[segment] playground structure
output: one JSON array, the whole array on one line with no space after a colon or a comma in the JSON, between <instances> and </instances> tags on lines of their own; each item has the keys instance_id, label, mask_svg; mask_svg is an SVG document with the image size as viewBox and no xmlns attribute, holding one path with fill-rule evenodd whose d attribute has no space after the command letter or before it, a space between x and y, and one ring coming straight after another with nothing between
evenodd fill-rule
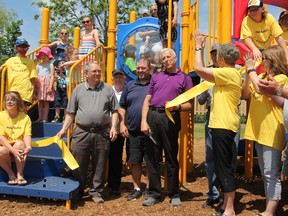
<instances>
[{"instance_id":1,"label":"playground structure","mask_svg":"<svg viewBox=\"0 0 288 216\"><path fill-rule=\"evenodd\" d=\"M116 29L117 0L110 0L109 16L108 37L108 45L105 47L101 45L90 51L86 56L75 63L70 70L68 97L70 96L74 87L84 81L82 65L92 60L96 60L100 63L102 70L102 80L112 85L112 71L115 67L116 49L117 51L117 58L123 58L123 50L127 41L131 42L130 40L136 32L152 29L157 29L157 21L153 18L145 18L135 21L135 12L131 15L133 23ZM239 40L241 22L246 12L247 4L248 0L234 0L234 13L233 36L232 38L232 0L208 0L208 21L206 50L207 62L210 61L209 57L210 47L215 43L230 43L232 39ZM182 16L181 31L181 37L177 38L182 41L178 48L176 47L178 59L182 59L178 64L185 73L193 71L194 55L194 50L195 46L192 37L194 32L199 26L199 22L200 0L196 0L193 4L188 0L182 0ZM180 138L179 162L180 166L180 182L186 182L186 173L192 171L193 159L193 127L194 111L187 113L181 113L182 127ZM245 177L252 177L253 159L253 142L247 141L245 145ZM42 14L42 27L40 44L46 44L50 41L48 40L49 32L49 9L44 8ZM278 6L284 8L288 8L288 2L284 0L275 1L267 0L263 0L264 3ZM7 70L5 67L2 73L1 88L0 94L1 98L0 104L2 108L2 101L5 91L3 84L6 78ZM74 46L79 49L80 28L76 27L74 33ZM35 55L40 47L28 54L28 58L35 59ZM73 128L68 130L67 137L69 137ZM122 38L118 35L119 31L123 32ZM67 138L67 145L70 146L70 140ZM172 42L168 39L168 48ZM121 59L117 64L121 66ZM116 47L116 35L118 43ZM69 209L69 203L65 205ZM168 15L171 17L171 10ZM6 89L10 88L7 84Z\"/></svg>"}]
</instances>

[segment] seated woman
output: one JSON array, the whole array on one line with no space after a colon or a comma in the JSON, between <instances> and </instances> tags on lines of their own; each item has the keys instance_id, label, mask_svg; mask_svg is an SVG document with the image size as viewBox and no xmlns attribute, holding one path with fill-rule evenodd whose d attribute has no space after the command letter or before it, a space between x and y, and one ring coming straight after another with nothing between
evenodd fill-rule
<instances>
[{"instance_id":1,"label":"seated woman","mask_svg":"<svg viewBox=\"0 0 288 216\"><path fill-rule=\"evenodd\" d=\"M23 102L19 93L15 91L7 91L4 97L3 105L4 111L0 112L0 167L4 169L8 175L9 179L7 184L14 185L24 185L28 182L24 179L23 172L27 157L28 153L32 150L31 145L31 121L28 115L23 112L25 108ZM12 168L12 161L16 162L17 176L12 169Z\"/></svg>"}]
</instances>

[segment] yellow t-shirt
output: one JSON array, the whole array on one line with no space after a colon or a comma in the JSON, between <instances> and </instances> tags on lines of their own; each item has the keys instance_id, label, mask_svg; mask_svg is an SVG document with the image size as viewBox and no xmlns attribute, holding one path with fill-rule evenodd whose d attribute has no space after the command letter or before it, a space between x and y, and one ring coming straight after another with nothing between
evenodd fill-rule
<instances>
[{"instance_id":1,"label":"yellow t-shirt","mask_svg":"<svg viewBox=\"0 0 288 216\"><path fill-rule=\"evenodd\" d=\"M237 132L239 125L238 105L241 94L242 78L239 69L233 68L229 68L213 68L213 73L215 81L215 85L213 89L212 96L211 110L210 114L209 127L212 128L225 129Z\"/></svg>"},{"instance_id":2,"label":"yellow t-shirt","mask_svg":"<svg viewBox=\"0 0 288 216\"><path fill-rule=\"evenodd\" d=\"M36 69L36 65L33 60L17 56L15 57L9 58L5 63L5 64L8 68L8 81L9 91L18 91L24 101L31 102L32 102L32 100L34 88L31 82L32 77L33 78L37 78Z\"/></svg>"},{"instance_id":3,"label":"yellow t-shirt","mask_svg":"<svg viewBox=\"0 0 288 216\"><path fill-rule=\"evenodd\" d=\"M251 37L252 40L255 45L258 49L262 50L269 47L270 46L275 43L275 38L282 34L283 32L277 21L275 19L271 14L267 14L267 18L262 21L263 22L257 23L254 21L248 16L245 17L242 22L241 31L241 37L240 35L241 40L243 40L248 37Z\"/></svg>"},{"instance_id":4,"label":"yellow t-shirt","mask_svg":"<svg viewBox=\"0 0 288 216\"><path fill-rule=\"evenodd\" d=\"M16 142L17 141L23 140L24 136L31 136L31 121L29 116L22 112L21 111L15 119L11 119L8 114L6 110L0 112L0 135L5 136L9 143L12 144Z\"/></svg>"},{"instance_id":5,"label":"yellow t-shirt","mask_svg":"<svg viewBox=\"0 0 288 216\"><path fill-rule=\"evenodd\" d=\"M245 131L244 138L250 140L256 141L259 143L282 151L283 150L286 137L283 113L283 110L275 105L269 97L263 95L257 94L254 90L253 84L251 84L250 87L252 91L251 96L250 106ZM288 80L287 76L283 74L279 74L274 77L281 87L288 85ZM263 74L258 76L262 79Z\"/></svg>"},{"instance_id":6,"label":"yellow t-shirt","mask_svg":"<svg viewBox=\"0 0 288 216\"><path fill-rule=\"evenodd\" d=\"M284 32L282 34L283 39L288 41L288 31Z\"/></svg>"}]
</instances>

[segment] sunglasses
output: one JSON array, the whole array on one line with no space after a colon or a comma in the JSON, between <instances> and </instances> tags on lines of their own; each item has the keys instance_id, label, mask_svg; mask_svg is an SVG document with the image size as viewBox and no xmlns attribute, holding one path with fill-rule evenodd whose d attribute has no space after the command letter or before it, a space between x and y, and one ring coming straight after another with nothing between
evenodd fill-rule
<instances>
[{"instance_id":1,"label":"sunglasses","mask_svg":"<svg viewBox=\"0 0 288 216\"><path fill-rule=\"evenodd\" d=\"M17 101L17 100L13 98L8 98L4 100L7 102L14 103L18 102Z\"/></svg>"},{"instance_id":2,"label":"sunglasses","mask_svg":"<svg viewBox=\"0 0 288 216\"><path fill-rule=\"evenodd\" d=\"M150 11L151 13L157 11L157 9L151 9Z\"/></svg>"},{"instance_id":3,"label":"sunglasses","mask_svg":"<svg viewBox=\"0 0 288 216\"><path fill-rule=\"evenodd\" d=\"M30 48L28 47L18 47L16 48L20 51L26 51Z\"/></svg>"},{"instance_id":4,"label":"sunglasses","mask_svg":"<svg viewBox=\"0 0 288 216\"><path fill-rule=\"evenodd\" d=\"M87 21L82 21L82 24L86 24L90 23L90 20L85 20Z\"/></svg>"},{"instance_id":5,"label":"sunglasses","mask_svg":"<svg viewBox=\"0 0 288 216\"><path fill-rule=\"evenodd\" d=\"M68 33L66 32L61 32L61 35L68 35Z\"/></svg>"}]
</instances>

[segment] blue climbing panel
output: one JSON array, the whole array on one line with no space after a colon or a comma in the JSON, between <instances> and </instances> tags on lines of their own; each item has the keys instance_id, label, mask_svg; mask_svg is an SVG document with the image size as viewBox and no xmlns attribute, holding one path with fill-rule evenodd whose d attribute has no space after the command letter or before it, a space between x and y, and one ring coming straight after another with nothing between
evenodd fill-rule
<instances>
[{"instance_id":1,"label":"blue climbing panel","mask_svg":"<svg viewBox=\"0 0 288 216\"><path fill-rule=\"evenodd\" d=\"M130 37L137 33L137 32L141 32L151 30L159 30L159 28L158 19L157 19L153 17L144 17L146 18L142 18L138 19L134 22L127 24L121 24L117 25L117 67L118 69L122 69L125 73L126 75L127 81L135 79L137 75L132 74L127 67L124 62L124 49ZM180 58L180 28L178 24L177 28L178 36L177 34L177 39L174 44L175 48L176 55ZM177 61L177 67L179 67L179 61Z\"/></svg>"}]
</instances>

